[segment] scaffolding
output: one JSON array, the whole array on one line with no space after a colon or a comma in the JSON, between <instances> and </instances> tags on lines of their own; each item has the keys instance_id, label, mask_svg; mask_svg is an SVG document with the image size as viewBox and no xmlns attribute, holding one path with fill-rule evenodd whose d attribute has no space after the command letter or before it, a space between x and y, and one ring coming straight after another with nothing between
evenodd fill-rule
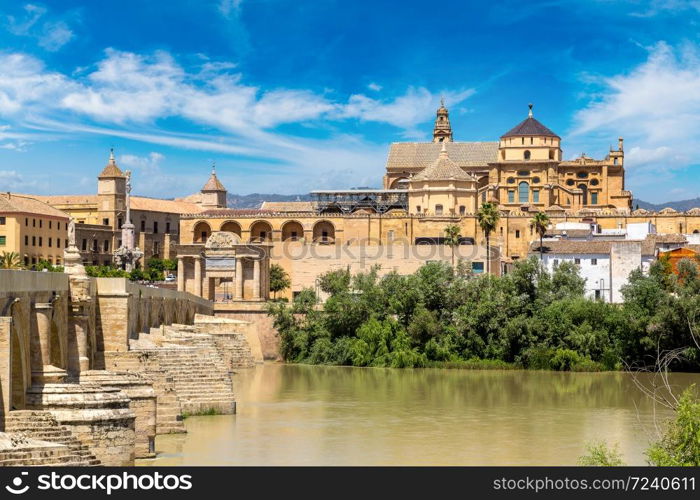
<instances>
[{"instance_id":1,"label":"scaffolding","mask_svg":"<svg viewBox=\"0 0 700 500\"><path fill-rule=\"evenodd\" d=\"M402 189L383 190L373 189L353 189L355 190L338 191L324 190L311 192L313 206L318 213L339 213L348 214L360 210L369 210L379 213L384 213L392 209L407 210L408 206L408 190Z\"/></svg>"}]
</instances>

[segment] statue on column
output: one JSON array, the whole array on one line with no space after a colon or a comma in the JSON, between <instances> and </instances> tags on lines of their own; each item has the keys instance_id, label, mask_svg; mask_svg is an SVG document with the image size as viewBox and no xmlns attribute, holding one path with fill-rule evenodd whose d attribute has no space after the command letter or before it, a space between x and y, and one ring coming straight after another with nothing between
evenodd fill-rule
<instances>
[{"instance_id":1,"label":"statue on column","mask_svg":"<svg viewBox=\"0 0 700 500\"><path fill-rule=\"evenodd\" d=\"M79 250L76 245L76 226L74 217L70 217L67 227L67 244L64 250L64 270L66 274L78 276L87 276L82 262L82 257Z\"/></svg>"},{"instance_id":2,"label":"statue on column","mask_svg":"<svg viewBox=\"0 0 700 500\"><path fill-rule=\"evenodd\" d=\"M135 241L135 226L131 223L130 212L131 173L128 169L125 173L126 177L126 215L125 222L122 226L122 244L114 253L114 260L116 265L126 271L130 272L135 269L136 265L143 255L142 251L134 245Z\"/></svg>"}]
</instances>

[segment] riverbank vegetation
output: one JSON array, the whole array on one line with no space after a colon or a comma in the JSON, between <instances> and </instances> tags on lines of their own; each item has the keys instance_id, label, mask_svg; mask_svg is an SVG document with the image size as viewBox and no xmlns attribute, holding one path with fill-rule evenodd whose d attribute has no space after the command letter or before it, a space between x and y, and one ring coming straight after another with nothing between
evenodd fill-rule
<instances>
[{"instance_id":1,"label":"riverbank vegetation","mask_svg":"<svg viewBox=\"0 0 700 500\"><path fill-rule=\"evenodd\" d=\"M698 369L698 350L693 341L693 332L700 322L700 274L696 263L688 261L679 262L679 276L674 275L663 262L655 263L648 273L633 272L623 292L625 304L611 304L583 297L585 282L574 264L563 262L550 274L545 270L536 257L516 263L512 272L500 277L472 274L468 263L460 262L454 267L440 262L428 263L411 275L388 274L380 278L377 268L353 275L347 269L329 272L319 277L318 287L328 298L320 305L313 289L300 292L292 303L270 302L268 310L281 337L281 354L287 362L365 366L406 367L440 366L481 368L488 365L569 371L614 370L652 365L660 352L679 350L670 369L693 371Z\"/></svg>"}]
</instances>

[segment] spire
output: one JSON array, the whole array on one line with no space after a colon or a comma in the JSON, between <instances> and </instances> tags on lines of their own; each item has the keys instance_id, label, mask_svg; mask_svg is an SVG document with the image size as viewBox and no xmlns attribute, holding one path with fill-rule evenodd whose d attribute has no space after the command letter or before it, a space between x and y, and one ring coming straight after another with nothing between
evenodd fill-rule
<instances>
[{"instance_id":1,"label":"spire","mask_svg":"<svg viewBox=\"0 0 700 500\"><path fill-rule=\"evenodd\" d=\"M110 153L108 163L99 175L98 178L112 178L119 177L123 178L124 174L118 167L116 162L113 148L110 148Z\"/></svg>"},{"instance_id":2,"label":"spire","mask_svg":"<svg viewBox=\"0 0 700 500\"><path fill-rule=\"evenodd\" d=\"M452 142L453 140L452 131L449 119L449 112L444 105L444 98L441 97L440 106L437 110L433 134L433 142Z\"/></svg>"},{"instance_id":3,"label":"spire","mask_svg":"<svg viewBox=\"0 0 700 500\"><path fill-rule=\"evenodd\" d=\"M529 107L528 116L529 118L533 118L533 104L531 103L527 106Z\"/></svg>"}]
</instances>

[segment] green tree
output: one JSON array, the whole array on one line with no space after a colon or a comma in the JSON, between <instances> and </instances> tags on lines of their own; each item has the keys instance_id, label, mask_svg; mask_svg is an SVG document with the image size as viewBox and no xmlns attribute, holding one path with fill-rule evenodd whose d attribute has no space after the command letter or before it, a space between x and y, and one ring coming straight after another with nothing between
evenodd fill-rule
<instances>
[{"instance_id":1,"label":"green tree","mask_svg":"<svg viewBox=\"0 0 700 500\"><path fill-rule=\"evenodd\" d=\"M459 225L452 224L445 227L444 232L445 233L444 244L451 248L451 262L453 269L455 265L455 248L459 246L461 237Z\"/></svg>"},{"instance_id":2,"label":"green tree","mask_svg":"<svg viewBox=\"0 0 700 500\"><path fill-rule=\"evenodd\" d=\"M489 202L483 203L477 212L477 219L482 231L483 231L486 241L487 258L486 269L488 275L490 272L491 254L490 239L490 235L497 228L500 217L500 213L495 204Z\"/></svg>"},{"instance_id":3,"label":"green tree","mask_svg":"<svg viewBox=\"0 0 700 500\"><path fill-rule=\"evenodd\" d=\"M275 300L278 292L285 290L291 286L291 280L289 276L285 270L278 264L272 264L270 267L270 281L270 291L273 292Z\"/></svg>"},{"instance_id":4,"label":"green tree","mask_svg":"<svg viewBox=\"0 0 700 500\"><path fill-rule=\"evenodd\" d=\"M538 211L530 221L531 225L535 230L539 236L540 243L539 248L540 256L540 260L543 260L543 238L546 233L548 227L550 223L550 218L546 213L542 211Z\"/></svg>"},{"instance_id":5,"label":"green tree","mask_svg":"<svg viewBox=\"0 0 700 500\"><path fill-rule=\"evenodd\" d=\"M675 420L668 425L661 439L647 450L646 454L651 465L660 466L700 466L700 401L694 393L694 384L683 392L677 404Z\"/></svg>"},{"instance_id":6,"label":"green tree","mask_svg":"<svg viewBox=\"0 0 700 500\"><path fill-rule=\"evenodd\" d=\"M2 252L0 255L0 269L21 269L22 265L21 258L19 254L15 252Z\"/></svg>"},{"instance_id":7,"label":"green tree","mask_svg":"<svg viewBox=\"0 0 700 500\"><path fill-rule=\"evenodd\" d=\"M611 448L604 442L597 442L593 443L589 443L586 447L588 453L578 459L578 465L585 466L624 466L625 464L620 453L617 445L615 445Z\"/></svg>"}]
</instances>

